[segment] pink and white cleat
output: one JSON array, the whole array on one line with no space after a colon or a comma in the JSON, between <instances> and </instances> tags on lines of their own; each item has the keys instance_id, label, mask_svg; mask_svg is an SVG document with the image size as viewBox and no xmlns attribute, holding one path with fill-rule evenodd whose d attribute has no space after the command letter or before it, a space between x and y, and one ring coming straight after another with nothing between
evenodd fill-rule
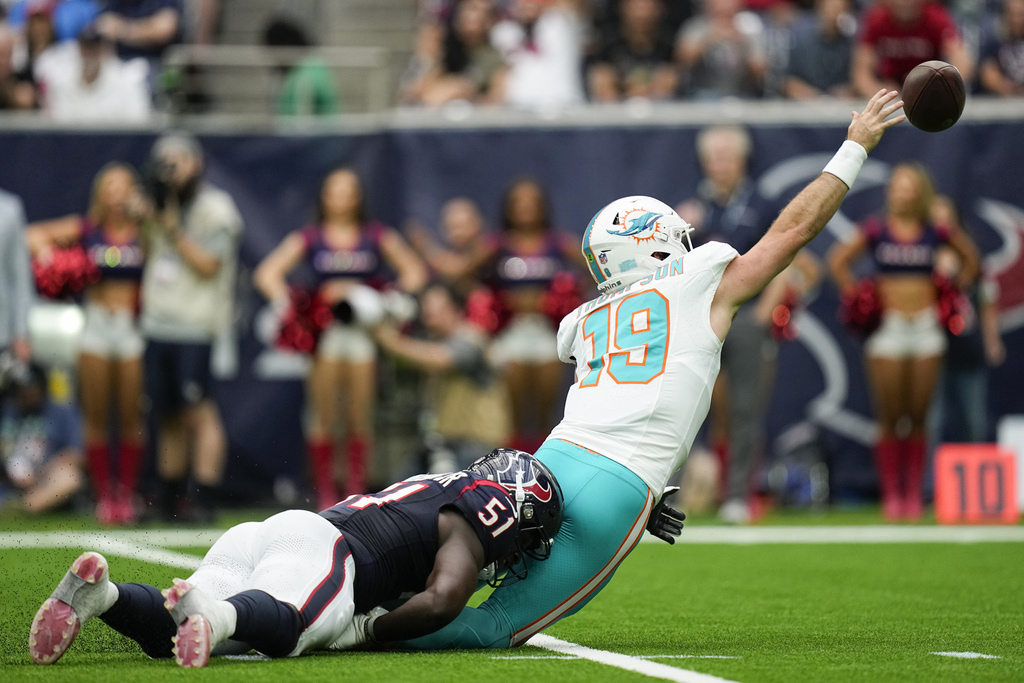
<instances>
[{"instance_id":1,"label":"pink and white cleat","mask_svg":"<svg viewBox=\"0 0 1024 683\"><path fill-rule=\"evenodd\" d=\"M108 565L104 557L98 553L86 552L78 557L50 597L42 605L35 616L30 630L29 641L30 656L36 664L47 665L56 662L67 650L74 641L84 623L108 610L117 599L117 588L109 579Z\"/></svg>"},{"instance_id":2,"label":"pink and white cleat","mask_svg":"<svg viewBox=\"0 0 1024 683\"><path fill-rule=\"evenodd\" d=\"M172 587L162 591L165 601L164 605L178 625L177 633L173 638L175 660L181 667L200 668L208 664L213 648L231 636L234 630L234 608L226 602L215 600L200 589L180 579L174 579Z\"/></svg>"},{"instance_id":3,"label":"pink and white cleat","mask_svg":"<svg viewBox=\"0 0 1024 683\"><path fill-rule=\"evenodd\" d=\"M188 617L178 628L177 635L171 639L174 644L173 651L177 664L182 667L191 668L198 668L205 667L209 662L212 646L212 630L206 619L201 615L195 614Z\"/></svg>"}]
</instances>

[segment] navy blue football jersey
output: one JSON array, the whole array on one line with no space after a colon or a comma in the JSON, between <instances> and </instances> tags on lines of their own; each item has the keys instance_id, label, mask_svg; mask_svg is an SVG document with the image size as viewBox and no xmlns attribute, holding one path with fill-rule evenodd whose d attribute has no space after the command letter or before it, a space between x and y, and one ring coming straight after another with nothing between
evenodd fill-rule
<instances>
[{"instance_id":1,"label":"navy blue football jersey","mask_svg":"<svg viewBox=\"0 0 1024 683\"><path fill-rule=\"evenodd\" d=\"M422 592L433 567L438 544L438 516L443 508L452 508L461 513L475 531L484 549L486 566L507 554L514 546L517 529L514 502L506 489L497 483L468 472L462 471L438 475L424 475L397 483L376 494L355 495L319 513L338 528L350 547L355 565L354 591L356 612L365 612L385 601L394 599L407 592Z\"/></svg>"}]
</instances>

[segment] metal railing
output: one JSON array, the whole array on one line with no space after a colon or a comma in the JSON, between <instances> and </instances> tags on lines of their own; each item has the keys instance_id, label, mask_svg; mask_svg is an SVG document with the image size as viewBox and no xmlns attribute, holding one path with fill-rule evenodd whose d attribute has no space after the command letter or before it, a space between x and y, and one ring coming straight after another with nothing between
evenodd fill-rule
<instances>
[{"instance_id":1,"label":"metal railing","mask_svg":"<svg viewBox=\"0 0 1024 683\"><path fill-rule=\"evenodd\" d=\"M390 49L379 47L320 47L305 49L268 47L248 45L181 45L173 48L165 55L163 65L165 80L177 81L177 85L165 94L172 109L180 108L180 103L205 92L212 98L212 111L221 114L272 115L276 113L278 97L288 68L314 57L330 71L347 113L365 113L385 111L393 106L397 87L395 61L398 56Z\"/></svg>"}]
</instances>

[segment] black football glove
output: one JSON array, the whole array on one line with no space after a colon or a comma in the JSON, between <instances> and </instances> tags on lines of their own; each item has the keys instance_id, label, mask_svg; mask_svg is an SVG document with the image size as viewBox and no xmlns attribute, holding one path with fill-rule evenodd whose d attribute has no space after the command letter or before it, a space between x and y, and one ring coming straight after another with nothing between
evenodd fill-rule
<instances>
[{"instance_id":1,"label":"black football glove","mask_svg":"<svg viewBox=\"0 0 1024 683\"><path fill-rule=\"evenodd\" d=\"M647 531L656 537L670 544L674 544L675 540L681 533L685 517L684 513L668 505L665 501L680 489L676 486L670 486L665 488L662 496L653 509L646 526Z\"/></svg>"}]
</instances>

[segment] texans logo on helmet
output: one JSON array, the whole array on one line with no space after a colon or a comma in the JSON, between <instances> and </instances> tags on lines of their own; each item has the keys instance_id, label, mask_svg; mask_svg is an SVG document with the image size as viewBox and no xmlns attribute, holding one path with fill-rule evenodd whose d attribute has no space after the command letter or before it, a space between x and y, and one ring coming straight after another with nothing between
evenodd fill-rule
<instances>
[{"instance_id":1,"label":"texans logo on helmet","mask_svg":"<svg viewBox=\"0 0 1024 683\"><path fill-rule=\"evenodd\" d=\"M531 466L524 474L524 480L522 483L523 490L531 494L536 498L538 502L545 503L551 501L553 495L550 486L544 487L537 481L536 476ZM499 476L499 483L508 488L514 492L515 474L511 471L516 462L510 461L507 469L501 471L498 475L505 475L508 473L506 477ZM529 476L530 480L525 480L525 476Z\"/></svg>"},{"instance_id":2,"label":"texans logo on helmet","mask_svg":"<svg viewBox=\"0 0 1024 683\"><path fill-rule=\"evenodd\" d=\"M541 503L546 503L550 501L552 497L552 492L550 487L543 487L534 479L529 483L524 483L523 489L530 493Z\"/></svg>"},{"instance_id":3,"label":"texans logo on helmet","mask_svg":"<svg viewBox=\"0 0 1024 683\"><path fill-rule=\"evenodd\" d=\"M648 239L652 236L645 234L649 232L653 232L656 229L658 220L662 218L664 214L645 211L638 216L634 218L627 213L625 224L625 229L620 231L608 230L609 234L632 237L638 240L643 239Z\"/></svg>"}]
</instances>

